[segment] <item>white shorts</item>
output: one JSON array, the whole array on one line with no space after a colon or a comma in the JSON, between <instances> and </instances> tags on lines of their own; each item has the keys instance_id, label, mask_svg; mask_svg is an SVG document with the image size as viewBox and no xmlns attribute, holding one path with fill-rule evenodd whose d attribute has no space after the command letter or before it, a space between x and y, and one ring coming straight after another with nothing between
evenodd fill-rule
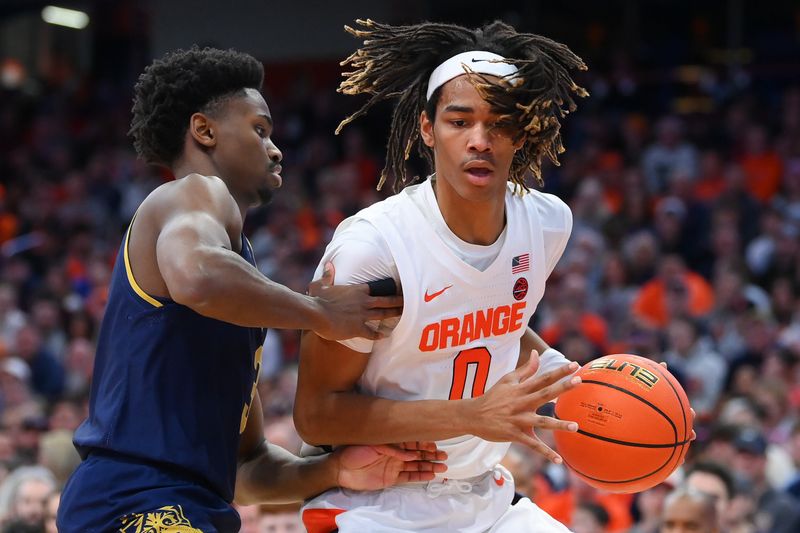
<instances>
[{"instance_id":1,"label":"white shorts","mask_svg":"<svg viewBox=\"0 0 800 533\"><path fill-rule=\"evenodd\" d=\"M499 465L491 471L467 480L450 480L395 486L384 490L364 492L341 489L330 490L307 502L300 512L309 533L326 533L337 530L342 533L392 533L409 532L442 533L456 532L469 533L569 533L569 529L551 517L526 497L511 506L514 493L514 480L505 468Z\"/></svg>"}]
</instances>

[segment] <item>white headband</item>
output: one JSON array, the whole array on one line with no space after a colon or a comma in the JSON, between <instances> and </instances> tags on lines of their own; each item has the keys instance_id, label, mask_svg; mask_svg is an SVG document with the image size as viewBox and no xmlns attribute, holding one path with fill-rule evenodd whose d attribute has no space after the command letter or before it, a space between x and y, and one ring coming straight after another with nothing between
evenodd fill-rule
<instances>
[{"instance_id":1,"label":"white headband","mask_svg":"<svg viewBox=\"0 0 800 533\"><path fill-rule=\"evenodd\" d=\"M505 58L497 54L486 51L469 51L453 56L442 63L431 73L428 83L426 100L429 100L434 91L445 83L468 72L467 69L474 72L502 77L506 77L515 74L518 70L516 66L503 62Z\"/></svg>"}]
</instances>

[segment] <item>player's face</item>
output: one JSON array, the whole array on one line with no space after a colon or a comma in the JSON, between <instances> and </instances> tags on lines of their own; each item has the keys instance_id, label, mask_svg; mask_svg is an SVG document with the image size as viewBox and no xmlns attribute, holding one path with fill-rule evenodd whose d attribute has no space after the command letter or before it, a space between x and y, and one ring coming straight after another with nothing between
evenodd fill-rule
<instances>
[{"instance_id":1,"label":"player's face","mask_svg":"<svg viewBox=\"0 0 800 533\"><path fill-rule=\"evenodd\" d=\"M662 524L660 533L715 533L719 530L704 511L702 505L698 503L685 498L681 498L667 506L663 513Z\"/></svg>"},{"instance_id":2,"label":"player's face","mask_svg":"<svg viewBox=\"0 0 800 533\"><path fill-rule=\"evenodd\" d=\"M272 191L282 185L282 179L280 175L282 154L272 140L273 123L270 111L264 99L259 92L253 89L246 89L245 96L234 98L229 101L216 120L217 142L214 152L214 157L218 167L234 193L242 196L250 206L268 202L272 196Z\"/></svg>"},{"instance_id":3,"label":"player's face","mask_svg":"<svg viewBox=\"0 0 800 533\"><path fill-rule=\"evenodd\" d=\"M446 83L442 87L435 118L432 123L424 112L421 118L421 134L426 145L433 149L437 180L444 180L460 197L473 202L504 198L512 160L515 152L523 142L514 143L510 131L499 126L499 115L483 100L465 74Z\"/></svg>"}]
</instances>

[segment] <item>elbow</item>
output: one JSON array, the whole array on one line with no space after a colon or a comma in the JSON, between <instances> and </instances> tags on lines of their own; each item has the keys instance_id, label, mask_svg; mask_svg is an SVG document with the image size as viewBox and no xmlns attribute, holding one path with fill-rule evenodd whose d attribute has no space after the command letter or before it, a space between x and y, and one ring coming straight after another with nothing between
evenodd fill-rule
<instances>
[{"instance_id":1,"label":"elbow","mask_svg":"<svg viewBox=\"0 0 800 533\"><path fill-rule=\"evenodd\" d=\"M171 299L177 303L184 305L196 311L201 312L208 304L213 291L213 281L210 276L206 275L196 266L183 271L178 275L172 276L168 283L168 289Z\"/></svg>"},{"instance_id":2,"label":"elbow","mask_svg":"<svg viewBox=\"0 0 800 533\"><path fill-rule=\"evenodd\" d=\"M298 401L295 405L293 412L293 418L296 431L303 441L311 445L332 444L325 431L325 426L323 419L319 410L311 408Z\"/></svg>"},{"instance_id":3,"label":"elbow","mask_svg":"<svg viewBox=\"0 0 800 533\"><path fill-rule=\"evenodd\" d=\"M256 495L243 489L240 490L238 486L237 487L234 496L234 503L240 506L247 506L252 505L259 504L263 502L263 500L258 498Z\"/></svg>"},{"instance_id":4,"label":"elbow","mask_svg":"<svg viewBox=\"0 0 800 533\"><path fill-rule=\"evenodd\" d=\"M171 289L169 290L172 300L179 304L183 305L192 309L197 310L202 309L204 302L203 294L202 290L196 288L191 286L184 286L178 289Z\"/></svg>"},{"instance_id":5,"label":"elbow","mask_svg":"<svg viewBox=\"0 0 800 533\"><path fill-rule=\"evenodd\" d=\"M255 483L250 482L247 474L240 472L237 475L233 501L238 505L243 506L261 504L271 501L274 496L263 484Z\"/></svg>"}]
</instances>

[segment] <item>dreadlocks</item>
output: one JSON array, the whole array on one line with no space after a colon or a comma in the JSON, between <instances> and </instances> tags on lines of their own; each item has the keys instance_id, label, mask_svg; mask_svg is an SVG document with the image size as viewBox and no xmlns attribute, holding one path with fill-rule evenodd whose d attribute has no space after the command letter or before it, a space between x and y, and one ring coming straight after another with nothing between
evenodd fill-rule
<instances>
[{"instance_id":1,"label":"dreadlocks","mask_svg":"<svg viewBox=\"0 0 800 533\"><path fill-rule=\"evenodd\" d=\"M360 19L355 22L364 29L355 29L345 25L346 31L358 38L364 38L363 46L341 63L353 68L353 72L346 72L338 91L349 95L368 94L370 99L359 109L340 123L336 134L347 124L364 114L379 101L397 97L387 147L387 160L378 185L379 190L389 175L394 176L394 187L396 191L413 181L406 175L405 164L415 143L421 155L433 169L433 155L431 149L421 142L419 132L419 115L423 108L433 122L441 87L426 101L427 82L432 71L445 60L459 53L474 50L483 50L501 55L518 68L513 80L494 81L479 73L465 72L480 95L499 115L501 123L513 132L514 142L524 139L523 147L516 152L511 165L509 179L521 190L528 190L523 179L530 170L542 187L541 166L544 156L558 166L557 154L564 152L560 134L560 119L576 108L573 94L583 97L589 94L572 80L569 71L574 69L587 70L585 63L564 45L535 34L519 33L507 24L497 21L474 30L451 24L426 23L410 26L393 26Z\"/></svg>"}]
</instances>

